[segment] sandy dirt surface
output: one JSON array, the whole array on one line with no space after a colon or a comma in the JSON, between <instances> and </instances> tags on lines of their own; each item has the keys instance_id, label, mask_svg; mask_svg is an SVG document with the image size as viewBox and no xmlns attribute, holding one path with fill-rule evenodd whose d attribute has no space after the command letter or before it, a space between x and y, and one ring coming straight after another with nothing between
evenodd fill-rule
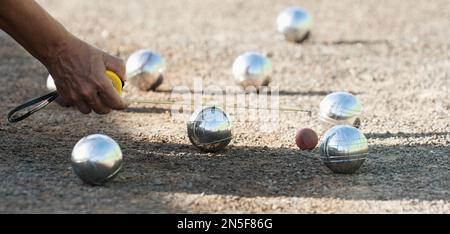
<instances>
[{"instance_id":1,"label":"sandy dirt surface","mask_svg":"<svg viewBox=\"0 0 450 234\"><path fill-rule=\"evenodd\" d=\"M189 143L185 121L173 120L168 105L133 105L127 110L104 116L91 115L85 116L70 108L63 108L54 104L19 124L8 124L5 118L9 109L26 100L45 93L46 69L5 34L0 34L0 114L0 212L32 213L258 213L262 212L287 213L450 213L450 16L450 2L446 0L297 1L223 0L188 1L168 0L163 1L81 0L41 0L42 5L72 32L97 46L125 59L136 49L147 48L160 52L167 59L166 86L182 85L192 87L194 78L202 79L203 85L232 86L231 66L235 57L246 51L259 51L270 56L274 69L272 86L280 89L280 104L313 110L312 117L301 113L281 112L279 128L272 132L260 131L258 121L236 122L234 126L234 140L226 151L216 154L201 153ZM370 144L370 157L355 175L332 174L318 159L318 151L300 151L294 144L295 130L301 127L320 128L317 115L319 102L332 91L347 91L356 94L366 108L361 127ZM83 184L70 169L70 155L72 148L79 139L91 133L104 133L115 139L121 146L124 154L124 169L115 180L101 187L94 187ZM276 33L275 18L284 7L298 5L310 10L315 20L312 37L301 45L286 42ZM172 96L167 92L141 93L128 89L124 95L147 99L168 99Z\"/></svg>"}]
</instances>

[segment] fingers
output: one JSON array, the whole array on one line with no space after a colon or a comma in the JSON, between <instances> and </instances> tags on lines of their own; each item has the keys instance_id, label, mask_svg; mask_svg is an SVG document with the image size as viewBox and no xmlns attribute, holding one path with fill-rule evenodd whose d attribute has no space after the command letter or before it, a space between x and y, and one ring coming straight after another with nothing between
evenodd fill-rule
<instances>
[{"instance_id":1,"label":"fingers","mask_svg":"<svg viewBox=\"0 0 450 234\"><path fill-rule=\"evenodd\" d=\"M128 106L118 94L111 83L109 79L104 75L103 76L104 82L102 82L102 86L100 91L98 92L103 104L107 106L112 109L119 110L125 109Z\"/></svg>"},{"instance_id":2,"label":"fingers","mask_svg":"<svg viewBox=\"0 0 450 234\"><path fill-rule=\"evenodd\" d=\"M98 95L92 95L92 96L81 99L77 101L75 101L75 105L80 112L84 114L88 114L92 112L92 110L96 113L102 115L107 114L111 112L111 108L110 108L104 104L102 98Z\"/></svg>"},{"instance_id":3,"label":"fingers","mask_svg":"<svg viewBox=\"0 0 450 234\"><path fill-rule=\"evenodd\" d=\"M103 102L98 94L99 94L99 90L93 87L96 87L94 86L88 86L83 89L79 91L79 94L84 103L88 105L90 109L94 110L95 113L100 114L107 114L111 112L111 108L110 108L104 103Z\"/></svg>"},{"instance_id":4,"label":"fingers","mask_svg":"<svg viewBox=\"0 0 450 234\"><path fill-rule=\"evenodd\" d=\"M69 90L70 91L62 92L58 92L60 93L58 98L61 97L61 98L64 102L71 103L82 113L84 114L88 114L92 112L92 108L86 103L80 95Z\"/></svg>"},{"instance_id":5,"label":"fingers","mask_svg":"<svg viewBox=\"0 0 450 234\"><path fill-rule=\"evenodd\" d=\"M93 99L92 101L88 102L89 106L93 109L95 113L102 115L107 114L111 112L111 108L108 108L110 107L104 105L100 97L98 95L97 98Z\"/></svg>"},{"instance_id":6,"label":"fingers","mask_svg":"<svg viewBox=\"0 0 450 234\"><path fill-rule=\"evenodd\" d=\"M55 98L55 102L59 104L60 106L64 107L68 107L73 106L73 102L72 102L65 97L60 93L56 99Z\"/></svg>"},{"instance_id":7,"label":"fingers","mask_svg":"<svg viewBox=\"0 0 450 234\"><path fill-rule=\"evenodd\" d=\"M88 114L91 113L92 109L90 108L88 104L86 104L83 100L79 100L75 102L75 105L80 112L84 114Z\"/></svg>"},{"instance_id":8,"label":"fingers","mask_svg":"<svg viewBox=\"0 0 450 234\"><path fill-rule=\"evenodd\" d=\"M102 115L107 114L111 112L111 108L107 107L109 106L104 105L99 95L95 95L95 96L89 98L89 100L85 102L93 109L95 113Z\"/></svg>"},{"instance_id":9,"label":"fingers","mask_svg":"<svg viewBox=\"0 0 450 234\"><path fill-rule=\"evenodd\" d=\"M90 114L93 109L95 113L100 114L107 114L111 112L111 108L104 104L100 96L95 89L86 88L85 90L77 94L72 94L69 99L61 95L60 94L55 101L63 107L76 106L79 111L84 114ZM86 91L91 90L93 91Z\"/></svg>"},{"instance_id":10,"label":"fingers","mask_svg":"<svg viewBox=\"0 0 450 234\"><path fill-rule=\"evenodd\" d=\"M104 54L104 58L105 64L106 69L111 71L115 73L120 77L122 81L126 81L126 77L125 72L126 74L126 68L123 60L117 57L106 54Z\"/></svg>"},{"instance_id":11,"label":"fingers","mask_svg":"<svg viewBox=\"0 0 450 234\"><path fill-rule=\"evenodd\" d=\"M76 92L71 91L65 92L69 94L69 98L62 98L65 100L67 99L70 103L74 103L78 110L84 114L88 114L92 112L92 109L96 113L101 115L110 113L112 109L119 110L124 109L128 106L117 93L113 86L111 82L103 72L103 74L99 73L96 77L97 77L93 83L88 84L86 83L79 88Z\"/></svg>"}]
</instances>

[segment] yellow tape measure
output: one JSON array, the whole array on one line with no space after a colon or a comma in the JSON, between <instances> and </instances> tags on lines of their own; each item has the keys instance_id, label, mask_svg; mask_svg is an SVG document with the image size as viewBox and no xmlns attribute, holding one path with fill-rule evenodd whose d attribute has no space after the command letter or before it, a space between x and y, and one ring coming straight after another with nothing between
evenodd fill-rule
<instances>
[{"instance_id":1,"label":"yellow tape measure","mask_svg":"<svg viewBox=\"0 0 450 234\"><path fill-rule=\"evenodd\" d=\"M106 72L106 76L112 81L113 86L119 95L121 96L122 94L124 83L119 77L117 74L111 71L107 70Z\"/></svg>"}]
</instances>

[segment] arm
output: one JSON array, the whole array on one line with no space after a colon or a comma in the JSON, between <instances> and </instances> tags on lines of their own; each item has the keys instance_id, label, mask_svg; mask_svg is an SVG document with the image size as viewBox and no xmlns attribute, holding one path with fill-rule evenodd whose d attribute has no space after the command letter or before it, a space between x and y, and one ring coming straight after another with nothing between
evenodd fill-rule
<instances>
[{"instance_id":1,"label":"arm","mask_svg":"<svg viewBox=\"0 0 450 234\"><path fill-rule=\"evenodd\" d=\"M44 64L54 79L57 88L63 102L76 105L82 113L90 113L93 109L96 113L103 114L109 113L113 109L123 109L127 106L123 101L115 92L110 82L105 76L105 70L110 70L116 73L123 79L125 76L125 67L123 61L116 57L110 55L84 42L77 38L68 31L33 0L0 0L0 27L10 35L32 55Z\"/></svg>"}]
</instances>

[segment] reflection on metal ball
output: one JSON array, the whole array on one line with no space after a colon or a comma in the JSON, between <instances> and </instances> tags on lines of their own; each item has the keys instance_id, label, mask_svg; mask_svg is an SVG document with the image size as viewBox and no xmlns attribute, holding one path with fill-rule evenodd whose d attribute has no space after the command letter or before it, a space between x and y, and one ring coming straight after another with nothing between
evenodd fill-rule
<instances>
[{"instance_id":1,"label":"reflection on metal ball","mask_svg":"<svg viewBox=\"0 0 450 234\"><path fill-rule=\"evenodd\" d=\"M114 178L122 168L122 153L119 145L112 139L106 135L98 134L94 134L83 138L77 143L73 149L71 159L72 168L77 176L86 183L93 185L100 185L105 183Z\"/></svg>"},{"instance_id":2,"label":"reflection on metal ball","mask_svg":"<svg viewBox=\"0 0 450 234\"><path fill-rule=\"evenodd\" d=\"M147 50L138 50L131 55L128 59L126 65L127 75L129 84L137 87L141 90L145 91L154 90L163 83L163 74L166 68L166 64L163 58L158 54L154 52Z\"/></svg>"},{"instance_id":3,"label":"reflection on metal ball","mask_svg":"<svg viewBox=\"0 0 450 234\"><path fill-rule=\"evenodd\" d=\"M358 129L348 125L337 125L326 132L321 141L320 142L320 157L324 164L331 170L336 173L350 174L358 170L364 162L368 154L368 145L366 137Z\"/></svg>"},{"instance_id":4,"label":"reflection on metal ball","mask_svg":"<svg viewBox=\"0 0 450 234\"><path fill-rule=\"evenodd\" d=\"M51 75L48 75L46 82L46 86L49 91L56 91L56 86L53 79Z\"/></svg>"},{"instance_id":5,"label":"reflection on metal ball","mask_svg":"<svg viewBox=\"0 0 450 234\"><path fill-rule=\"evenodd\" d=\"M278 31L283 34L288 41L295 42L301 42L307 38L309 34L312 27L312 17L310 13L304 9L297 7L291 7L282 11L279 15L277 19L277 23Z\"/></svg>"},{"instance_id":6,"label":"reflection on metal ball","mask_svg":"<svg viewBox=\"0 0 450 234\"><path fill-rule=\"evenodd\" d=\"M335 92L325 97L320 104L320 110L319 117L325 128L328 129L336 125L340 125L344 124L351 125L359 129L361 122L360 118L363 111L363 107L357 98L353 95L349 93L345 92Z\"/></svg>"},{"instance_id":7,"label":"reflection on metal ball","mask_svg":"<svg viewBox=\"0 0 450 234\"><path fill-rule=\"evenodd\" d=\"M270 62L264 55L254 52L248 52L241 55L234 61L232 70L234 78L237 84L241 85L243 88L252 87L259 89L264 86L268 86L270 81L270 77L272 70L272 66Z\"/></svg>"},{"instance_id":8,"label":"reflection on metal ball","mask_svg":"<svg viewBox=\"0 0 450 234\"><path fill-rule=\"evenodd\" d=\"M226 113L222 109L213 106L197 110L191 117L187 125L188 136L191 143L201 150L207 152L216 152L222 150L231 142L232 138L231 126L231 122Z\"/></svg>"}]
</instances>

